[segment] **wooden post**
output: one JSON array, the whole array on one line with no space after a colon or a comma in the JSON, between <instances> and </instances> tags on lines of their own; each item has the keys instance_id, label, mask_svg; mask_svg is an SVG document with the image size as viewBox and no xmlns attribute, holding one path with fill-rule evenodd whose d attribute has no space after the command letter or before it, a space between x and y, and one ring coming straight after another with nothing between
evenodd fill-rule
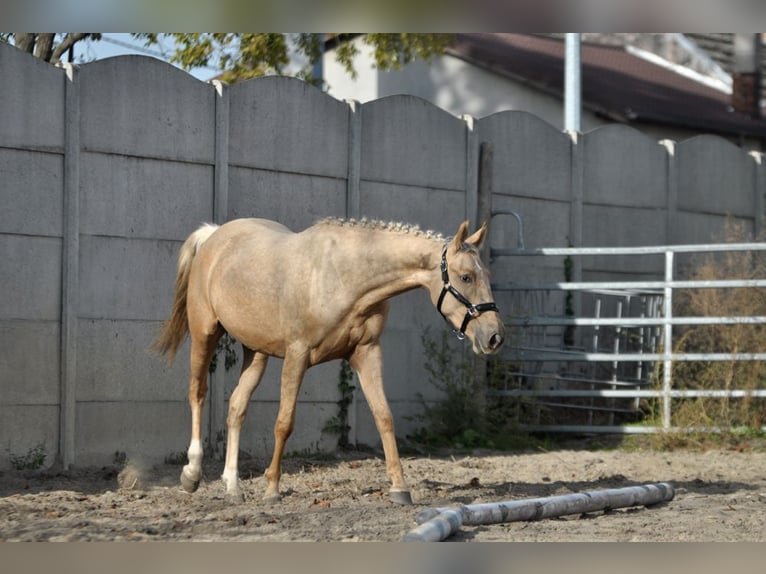
<instances>
[{"instance_id":1,"label":"wooden post","mask_svg":"<svg viewBox=\"0 0 766 574\"><path fill-rule=\"evenodd\" d=\"M492 200L492 187L493 145L488 142L482 142L479 147L479 161L477 195L477 218L476 227L485 222L489 223L491 218ZM473 354L473 369L475 385L475 393L477 405L482 412L486 412L488 383L487 372L487 361L485 357ZM490 241L487 235L480 251L481 260L489 267Z\"/></svg>"}]
</instances>

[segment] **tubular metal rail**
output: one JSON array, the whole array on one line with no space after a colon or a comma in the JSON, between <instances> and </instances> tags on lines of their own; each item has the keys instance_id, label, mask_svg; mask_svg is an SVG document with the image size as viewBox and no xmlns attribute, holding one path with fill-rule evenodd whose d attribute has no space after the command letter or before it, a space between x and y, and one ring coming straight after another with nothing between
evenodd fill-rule
<instances>
[{"instance_id":1,"label":"tubular metal rail","mask_svg":"<svg viewBox=\"0 0 766 574\"><path fill-rule=\"evenodd\" d=\"M514 256L559 256L572 257L589 256L664 255L664 280L635 281L587 281L532 283L500 283L492 285L493 291L537 292L544 291L599 293L654 293L660 303L655 316L631 317L584 317L535 315L511 319L508 325L518 327L592 327L596 330L608 326L620 329L643 327L655 328L660 334L654 352L600 352L595 344L593 352L557 348L511 346L504 358L525 363L534 362L637 363L663 366L661 388L640 388L639 380L629 384L606 380L597 382L612 383L611 388L569 389L515 389L495 390L494 394L515 397L575 398L592 397L632 399L655 398L661 400L661 426L607 425L541 425L534 429L567 432L651 433L671 429L671 399L702 397L726 398L749 397L766 398L766 389L745 390L739 389L673 389L672 363L683 361L766 361L766 352L730 353L690 353L673 351L673 327L681 325L717 325L766 324L766 316L731 316L675 317L673 313L673 294L676 289L737 288L766 288L766 279L679 280L674 277L675 254L747 251L766 251L766 243L752 243L596 248L557 248L525 249L520 242L521 249L490 249L491 258ZM715 431L720 429L700 429Z\"/></svg>"}]
</instances>

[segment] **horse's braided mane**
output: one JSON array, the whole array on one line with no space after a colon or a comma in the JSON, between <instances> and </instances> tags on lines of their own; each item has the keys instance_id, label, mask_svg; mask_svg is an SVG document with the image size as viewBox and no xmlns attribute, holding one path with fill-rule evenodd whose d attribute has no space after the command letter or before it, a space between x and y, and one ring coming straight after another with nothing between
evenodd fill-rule
<instances>
[{"instance_id":1,"label":"horse's braided mane","mask_svg":"<svg viewBox=\"0 0 766 574\"><path fill-rule=\"evenodd\" d=\"M422 230L419 226L400 222L388 222L380 220L363 218L358 220L356 219L349 219L329 217L318 222L321 225L332 225L344 227L385 231L393 232L403 234L409 234L420 237L442 241L445 239L442 234L431 230Z\"/></svg>"}]
</instances>

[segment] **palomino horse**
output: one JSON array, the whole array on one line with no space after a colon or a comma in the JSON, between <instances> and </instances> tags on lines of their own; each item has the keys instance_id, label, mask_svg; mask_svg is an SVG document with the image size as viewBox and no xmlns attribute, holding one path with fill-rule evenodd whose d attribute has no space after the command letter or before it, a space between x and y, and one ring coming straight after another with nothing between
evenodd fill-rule
<instances>
[{"instance_id":1,"label":"palomino horse","mask_svg":"<svg viewBox=\"0 0 766 574\"><path fill-rule=\"evenodd\" d=\"M191 340L189 398L193 423L187 463L181 473L182 488L193 493L200 483L203 451L201 440L201 416L207 389L208 367L220 336L226 331L243 346L243 364L239 381L230 398L225 466L222 477L229 500L244 500L238 482L238 456L240 432L252 393L260 381L269 356L284 357L279 408L274 430L275 443L272 461L265 474L267 485L264 500L278 502L282 452L294 425L297 395L306 369L331 359L347 359L356 372L382 441L393 502L412 503L397 451L392 415L384 393L380 341L392 296L419 287L427 290L433 303L461 337L468 337L476 354L496 353L504 339L504 327L491 295L487 272L477 253L486 232L486 224L469 237L467 220L451 240L407 226L365 221L325 220L297 234L278 223L261 219L240 219L221 226L203 225L186 240L179 254L173 309L153 347L171 360L188 332Z\"/></svg>"}]
</instances>

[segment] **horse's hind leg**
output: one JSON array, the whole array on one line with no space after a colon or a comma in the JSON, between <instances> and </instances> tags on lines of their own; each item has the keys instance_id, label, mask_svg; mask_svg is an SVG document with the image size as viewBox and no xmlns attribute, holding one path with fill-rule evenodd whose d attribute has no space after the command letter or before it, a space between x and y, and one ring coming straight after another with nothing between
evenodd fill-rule
<instances>
[{"instance_id":1,"label":"horse's hind leg","mask_svg":"<svg viewBox=\"0 0 766 574\"><path fill-rule=\"evenodd\" d=\"M217 322L208 330L194 329L190 319L190 334L191 342L190 365L189 400L191 412L192 427L190 445L188 451L188 463L182 470L180 479L183 489L189 492L195 492L200 484L203 453L202 440L202 413L208 387L207 380L209 365L217 344L224 331Z\"/></svg>"},{"instance_id":2,"label":"horse's hind leg","mask_svg":"<svg viewBox=\"0 0 766 574\"><path fill-rule=\"evenodd\" d=\"M240 431L246 416L251 396L261 379L267 363L268 356L264 354L255 352L243 346L243 360L242 369L238 384L230 398L227 425L228 429L227 434L226 462L222 477L226 490L226 498L231 502L241 502L245 499L239 487L238 474L238 460Z\"/></svg>"}]
</instances>

